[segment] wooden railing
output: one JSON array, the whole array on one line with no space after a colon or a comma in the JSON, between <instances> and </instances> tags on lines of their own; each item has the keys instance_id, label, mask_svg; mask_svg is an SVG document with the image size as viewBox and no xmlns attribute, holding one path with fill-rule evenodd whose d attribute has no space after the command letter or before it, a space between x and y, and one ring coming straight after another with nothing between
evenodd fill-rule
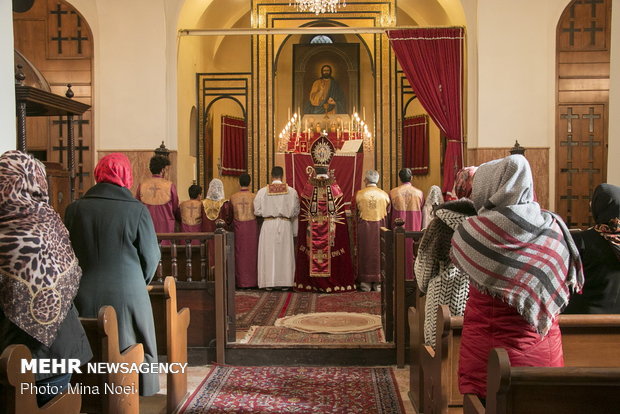
<instances>
[{"instance_id":1,"label":"wooden railing","mask_svg":"<svg viewBox=\"0 0 620 414\"><path fill-rule=\"evenodd\" d=\"M210 359L223 363L226 342L234 342L236 338L234 308L235 310L234 294L235 290L234 267L234 234L224 230L225 223L220 219L216 223L217 230L213 233L157 233L162 253L156 276L152 284L161 284L166 276L171 276L176 280L178 306L189 308L192 315L188 332L188 347L207 347L212 349L215 344L215 353ZM190 244L194 240L200 244Z\"/></svg>"},{"instance_id":2,"label":"wooden railing","mask_svg":"<svg viewBox=\"0 0 620 414\"><path fill-rule=\"evenodd\" d=\"M382 319L386 342L394 341L396 346L396 358L398 367L404 367L406 359L406 349L408 342L407 310L410 305L415 306L415 303L409 303L412 297L418 297L415 281L406 281L406 250L407 240L413 240L414 256L417 252L418 242L424 233L415 231L405 231L404 226L405 222L401 219L396 219L394 231L385 228L381 228L381 268L383 285L382 290Z\"/></svg>"}]
</instances>

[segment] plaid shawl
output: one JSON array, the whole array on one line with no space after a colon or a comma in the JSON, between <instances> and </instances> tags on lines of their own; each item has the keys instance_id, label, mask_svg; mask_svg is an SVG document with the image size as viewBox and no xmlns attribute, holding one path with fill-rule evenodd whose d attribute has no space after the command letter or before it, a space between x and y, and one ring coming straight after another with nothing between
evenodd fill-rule
<instances>
[{"instance_id":1,"label":"plaid shawl","mask_svg":"<svg viewBox=\"0 0 620 414\"><path fill-rule=\"evenodd\" d=\"M533 183L529 163L522 155L513 155L483 164L477 171L474 177L472 197L478 216L468 218L453 236L451 257L454 263L470 276L471 281L483 292L500 298L514 308L542 335L546 335L554 319L568 304L569 288L580 291L584 282L580 256L566 226L560 217L552 213L541 210L539 204L533 201Z\"/></svg>"}]
</instances>

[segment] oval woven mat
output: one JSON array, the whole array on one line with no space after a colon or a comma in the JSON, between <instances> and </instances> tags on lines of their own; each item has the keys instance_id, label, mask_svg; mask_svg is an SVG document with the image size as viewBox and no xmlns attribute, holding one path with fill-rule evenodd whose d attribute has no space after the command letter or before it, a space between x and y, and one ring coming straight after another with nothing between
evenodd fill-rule
<instances>
[{"instance_id":1,"label":"oval woven mat","mask_svg":"<svg viewBox=\"0 0 620 414\"><path fill-rule=\"evenodd\" d=\"M347 334L371 331L382 327L380 316L363 313L335 312L319 312L321 313L300 314L282 318L276 320L275 326L281 326L296 330L303 332L312 333Z\"/></svg>"}]
</instances>

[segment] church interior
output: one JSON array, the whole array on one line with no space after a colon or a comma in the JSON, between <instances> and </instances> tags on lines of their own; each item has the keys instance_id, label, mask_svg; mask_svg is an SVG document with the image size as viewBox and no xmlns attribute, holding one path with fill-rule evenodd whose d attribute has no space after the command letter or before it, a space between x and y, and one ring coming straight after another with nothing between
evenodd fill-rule
<instances>
[{"instance_id":1,"label":"church interior","mask_svg":"<svg viewBox=\"0 0 620 414\"><path fill-rule=\"evenodd\" d=\"M455 175L462 167L478 165L513 154L522 154L531 166L535 199L542 208L558 213L571 231L593 227L590 199L600 183L620 184L620 165L612 161L620 151L620 125L613 123L620 106L620 54L620 14L610 0L344 0L163 0L15 0L0 4L0 80L3 92L0 97L0 152L19 149L46 163L52 205L63 217L66 207L96 184L94 168L104 156L120 152L130 160L133 176L132 194L150 176L149 159L159 153L171 160L166 178L177 187L179 201L189 200L188 187L198 184L205 195L213 178L222 180L225 199L240 191L239 175L246 172L252 178L248 189L255 193L271 183L272 167L283 166L285 183L302 195L313 161L311 145L322 136L334 147L329 168L335 173L349 217L368 170L379 172L377 186L387 192L401 185L399 170L410 168L411 184L427 196L432 186L439 186L445 195L454 191ZM377 397L377 406L346 409L306 407L307 412L378 412L383 413L486 412L457 389L456 368L463 317L439 313L444 341L428 351L423 339L425 298L412 278L406 278L407 249L417 253L423 228L406 229L400 224L381 233L381 290L341 294L234 288L234 236L220 228L196 237L203 246L189 246L181 236L160 236L162 257L150 292L167 301L152 306L164 315L154 323L169 331L156 337L169 347L160 353L169 362L180 355L190 366L177 402L170 402L179 385L168 375L160 374L161 391L155 396L118 403L122 413L201 412L200 404L216 404L202 390L211 383L213 367L389 367L386 380L395 398ZM611 314L594 322L566 318L565 366L607 367L616 377L604 386L620 388L620 362L611 349L620 342L620 319ZM286 330L280 320L313 313L341 311L369 316L379 329L335 335ZM189 308L189 317L178 311L182 351L173 350L169 320L169 303L174 309ZM415 51L396 44L428 34L428 46ZM303 4L333 3L333 9L303 10ZM433 90L413 87L425 73ZM591 358L594 338L599 338L600 356ZM448 49L433 35L453 41ZM351 251L355 251L355 237L350 229ZM176 288L169 288L167 276L173 276Z\"/></svg>"}]
</instances>

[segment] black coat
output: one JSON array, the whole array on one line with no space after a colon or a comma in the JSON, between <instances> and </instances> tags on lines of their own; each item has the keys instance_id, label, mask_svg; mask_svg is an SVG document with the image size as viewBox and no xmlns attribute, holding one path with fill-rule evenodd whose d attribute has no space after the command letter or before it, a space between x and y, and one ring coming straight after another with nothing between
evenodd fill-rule
<instances>
[{"instance_id":1,"label":"black coat","mask_svg":"<svg viewBox=\"0 0 620 414\"><path fill-rule=\"evenodd\" d=\"M92 358L91 348L81 323L78 318L78 313L74 305L69 310L64 320L59 327L56 338L49 348L26 333L10 321L0 309L0 351L13 344L21 344L26 345L30 350L34 359L43 359L47 358L54 359L79 359L83 365ZM35 376L36 381L59 375L58 373L53 373L45 374L37 373Z\"/></svg>"},{"instance_id":2,"label":"black coat","mask_svg":"<svg viewBox=\"0 0 620 414\"><path fill-rule=\"evenodd\" d=\"M160 257L160 251L151 217L146 207L134 197L127 188L108 183L98 183L87 192L83 198L70 204L66 211L65 222L70 234L71 241L83 273L75 304L83 317L96 317L101 306L110 305L114 307L118 318L120 350L124 350L135 343L143 343L146 363L157 362L157 351L154 324L150 300L145 286L153 279ZM140 395L151 395L159 391L158 374L140 374Z\"/></svg>"},{"instance_id":3,"label":"black coat","mask_svg":"<svg viewBox=\"0 0 620 414\"><path fill-rule=\"evenodd\" d=\"M572 293L567 307L563 313L568 314L620 314L620 262L612 250L608 242L593 229L589 229L581 232L575 233L573 237L581 255L584 270L585 282L582 294Z\"/></svg>"}]
</instances>

